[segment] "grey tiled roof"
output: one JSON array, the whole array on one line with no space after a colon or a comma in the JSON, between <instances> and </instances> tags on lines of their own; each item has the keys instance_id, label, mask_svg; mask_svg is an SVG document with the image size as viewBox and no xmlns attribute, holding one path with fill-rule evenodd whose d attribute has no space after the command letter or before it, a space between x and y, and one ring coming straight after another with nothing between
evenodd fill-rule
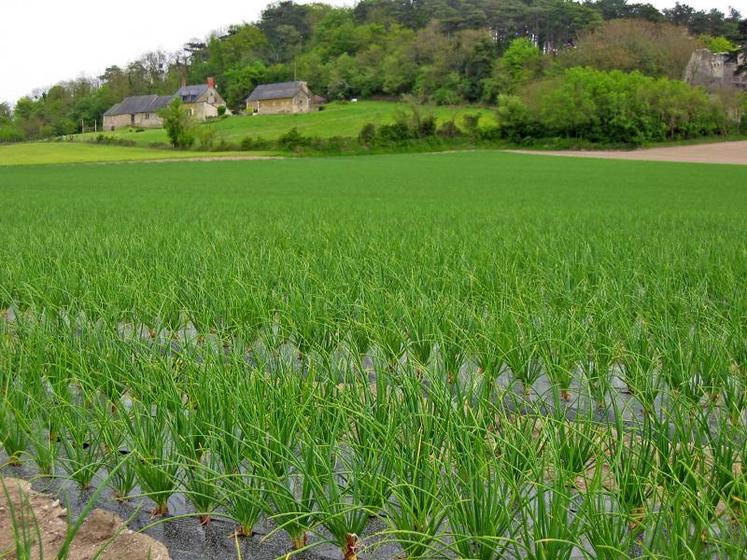
<instances>
[{"instance_id":1,"label":"grey tiled roof","mask_svg":"<svg viewBox=\"0 0 747 560\"><path fill-rule=\"evenodd\" d=\"M117 103L104 113L104 116L113 116L121 114L123 114L119 112L120 106L121 108L121 103Z\"/></svg>"},{"instance_id":2,"label":"grey tiled roof","mask_svg":"<svg viewBox=\"0 0 747 560\"><path fill-rule=\"evenodd\" d=\"M292 81L288 82L284 82L268 84L264 84L257 86L245 101L256 101L274 99L282 99L294 97L302 87L303 82L299 81Z\"/></svg>"},{"instance_id":3,"label":"grey tiled roof","mask_svg":"<svg viewBox=\"0 0 747 560\"><path fill-rule=\"evenodd\" d=\"M156 113L166 106L174 96L143 95L145 96L139 96L127 97L121 102L115 105L103 114L106 116L112 116L126 114L151 113Z\"/></svg>"},{"instance_id":4,"label":"grey tiled roof","mask_svg":"<svg viewBox=\"0 0 747 560\"><path fill-rule=\"evenodd\" d=\"M208 84L202 84L198 85L192 85L184 86L179 89L175 95L176 96L181 98L183 102L188 103L194 102L206 92L207 92L208 88Z\"/></svg>"}]
</instances>

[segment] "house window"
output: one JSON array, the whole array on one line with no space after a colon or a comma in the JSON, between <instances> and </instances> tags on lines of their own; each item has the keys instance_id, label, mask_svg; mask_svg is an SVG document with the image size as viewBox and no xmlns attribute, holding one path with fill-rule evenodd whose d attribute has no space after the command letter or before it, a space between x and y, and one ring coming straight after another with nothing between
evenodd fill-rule
<instances>
[{"instance_id":1,"label":"house window","mask_svg":"<svg viewBox=\"0 0 747 560\"><path fill-rule=\"evenodd\" d=\"M144 115L144 119L147 120L150 118L150 114L149 113L145 113Z\"/></svg>"}]
</instances>

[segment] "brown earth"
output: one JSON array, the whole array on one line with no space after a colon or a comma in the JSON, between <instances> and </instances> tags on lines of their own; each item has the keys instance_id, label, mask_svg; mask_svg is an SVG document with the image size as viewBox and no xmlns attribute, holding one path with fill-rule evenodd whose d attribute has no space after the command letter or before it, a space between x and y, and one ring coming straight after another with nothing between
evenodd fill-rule
<instances>
[{"instance_id":1,"label":"brown earth","mask_svg":"<svg viewBox=\"0 0 747 560\"><path fill-rule=\"evenodd\" d=\"M27 539L33 543L31 558L40 559L38 535L40 535L44 558L55 558L64 542L68 526L67 513L58 501L31 489L29 481L10 478L5 478L0 481L0 558L14 559L18 557L13 523L15 519L22 547L24 542L21 526L25 520ZM73 540L67 557L71 560L93 560L104 546L104 552L97 557L103 560L170 560L169 553L163 544L146 535L132 532L125 526L120 518L113 514L96 508L90 513ZM8 503L9 496L12 508Z\"/></svg>"},{"instance_id":2,"label":"brown earth","mask_svg":"<svg viewBox=\"0 0 747 560\"><path fill-rule=\"evenodd\" d=\"M515 153L572 157L579 157L611 159L656 161L747 165L747 141L735 141L733 142L720 142L708 144L652 148L628 151L547 151L511 150Z\"/></svg>"}]
</instances>

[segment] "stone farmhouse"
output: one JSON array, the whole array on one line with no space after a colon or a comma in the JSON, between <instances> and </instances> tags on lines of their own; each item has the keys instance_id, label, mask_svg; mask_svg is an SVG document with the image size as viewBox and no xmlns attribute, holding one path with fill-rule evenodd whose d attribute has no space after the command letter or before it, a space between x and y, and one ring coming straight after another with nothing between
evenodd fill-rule
<instances>
[{"instance_id":1,"label":"stone farmhouse","mask_svg":"<svg viewBox=\"0 0 747 560\"><path fill-rule=\"evenodd\" d=\"M162 126L162 121L158 114L160 110L167 106L173 96L144 95L128 97L105 112L103 118L103 130L112 130L129 127L140 127L145 128Z\"/></svg>"},{"instance_id":2,"label":"stone farmhouse","mask_svg":"<svg viewBox=\"0 0 747 560\"><path fill-rule=\"evenodd\" d=\"M315 98L304 81L292 81L258 85L246 99L246 107L247 113L266 114L293 113L309 113L315 105Z\"/></svg>"},{"instance_id":3,"label":"stone farmhouse","mask_svg":"<svg viewBox=\"0 0 747 560\"><path fill-rule=\"evenodd\" d=\"M158 113L169 104L173 99L180 98L186 108L196 120L205 120L219 115L219 107L227 105L218 92L213 78L208 78L207 83L200 85L183 85L174 95L168 96L149 95L128 97L105 112L103 120L103 128L108 131L127 127L150 128L157 128L162 126L162 120Z\"/></svg>"},{"instance_id":4,"label":"stone farmhouse","mask_svg":"<svg viewBox=\"0 0 747 560\"><path fill-rule=\"evenodd\" d=\"M209 77L206 84L183 86L176 92L175 97L180 97L185 107L189 111L192 116L198 120L204 120L219 116L219 107L225 107L226 103L217 91L214 78Z\"/></svg>"}]
</instances>

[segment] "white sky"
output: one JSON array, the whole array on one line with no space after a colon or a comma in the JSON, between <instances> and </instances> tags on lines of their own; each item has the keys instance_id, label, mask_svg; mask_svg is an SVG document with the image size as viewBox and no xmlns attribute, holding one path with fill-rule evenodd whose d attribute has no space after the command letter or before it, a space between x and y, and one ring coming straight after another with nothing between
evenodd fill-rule
<instances>
[{"instance_id":1,"label":"white sky","mask_svg":"<svg viewBox=\"0 0 747 560\"><path fill-rule=\"evenodd\" d=\"M0 101L15 101L35 89L47 87L57 82L85 75L99 76L106 67L115 64L122 66L146 52L161 49L174 52L191 38L204 38L211 31L244 21L255 21L270 0L213 0L208 2L192 0L129 0L116 2L103 0L40 0L23 2L15 0L0 2ZM699 9L718 8L725 12L730 5L747 13L747 0L688 0L688 4ZM673 6L675 0L649 0L660 8ZM353 5L355 0L323 0L334 5Z\"/></svg>"}]
</instances>

